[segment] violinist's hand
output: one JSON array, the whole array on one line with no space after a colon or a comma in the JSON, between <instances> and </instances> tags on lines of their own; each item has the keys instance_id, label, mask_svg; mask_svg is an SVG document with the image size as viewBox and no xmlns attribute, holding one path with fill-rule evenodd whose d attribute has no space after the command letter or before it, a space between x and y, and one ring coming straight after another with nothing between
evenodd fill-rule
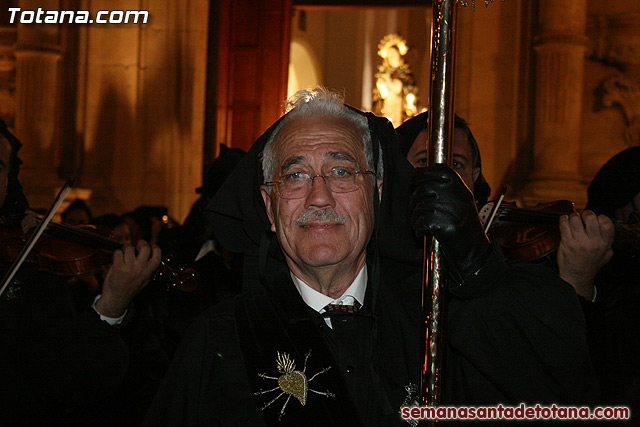
<instances>
[{"instance_id":1,"label":"violinist's hand","mask_svg":"<svg viewBox=\"0 0 640 427\"><path fill-rule=\"evenodd\" d=\"M612 245L615 233L613 223L607 216L601 215L597 216L592 211L586 210L581 215L577 214L565 215L560 218L559 225L561 236L561 241L558 249L557 258L560 277L573 286L577 294L590 301L594 298L594 280L597 273L611 258L613 254Z\"/></svg>"},{"instance_id":2,"label":"violinist's hand","mask_svg":"<svg viewBox=\"0 0 640 427\"><path fill-rule=\"evenodd\" d=\"M137 243L136 250L132 245L126 244L122 250L115 250L113 256L113 262L106 275L102 288L102 295L94 305L98 312L104 316L117 318L123 315L127 307L137 293L144 288L150 280L153 273L159 266L161 261L161 249L155 245L151 248L146 241L141 240Z\"/></svg>"}]
</instances>

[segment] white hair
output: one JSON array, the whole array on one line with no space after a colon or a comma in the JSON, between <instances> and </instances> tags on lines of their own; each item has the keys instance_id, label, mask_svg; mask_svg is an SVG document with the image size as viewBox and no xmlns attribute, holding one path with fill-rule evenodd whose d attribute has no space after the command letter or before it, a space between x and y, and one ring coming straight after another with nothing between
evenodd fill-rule
<instances>
[{"instance_id":1,"label":"white hair","mask_svg":"<svg viewBox=\"0 0 640 427\"><path fill-rule=\"evenodd\" d=\"M309 90L301 90L288 99L286 105L287 113L274 130L266 143L262 153L262 165L264 182L273 181L275 172L275 153L272 143L283 125L288 121L294 118L321 115L346 119L356 125L357 130L361 137L367 169L373 171L374 167L373 153L371 137L366 117L349 108L344 104L342 95L323 88L316 88ZM379 146L379 158L376 178L383 179L383 174L382 150Z\"/></svg>"}]
</instances>

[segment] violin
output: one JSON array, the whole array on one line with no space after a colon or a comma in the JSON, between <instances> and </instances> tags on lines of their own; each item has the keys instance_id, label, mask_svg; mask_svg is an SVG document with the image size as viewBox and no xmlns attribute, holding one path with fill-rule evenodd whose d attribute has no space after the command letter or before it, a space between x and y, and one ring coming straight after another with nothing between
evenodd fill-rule
<instances>
[{"instance_id":1,"label":"violin","mask_svg":"<svg viewBox=\"0 0 640 427\"><path fill-rule=\"evenodd\" d=\"M70 277L77 276L94 271L110 264L112 260L111 253L117 249L122 249L123 244L111 239L111 232L107 227L87 226L71 226L64 224L50 222L24 261L37 264L41 270L57 275ZM11 264L17 259L29 239L32 230L23 231L22 217L0 218L0 262L4 264ZM154 274L153 280L165 283L168 290L175 289L188 292L196 289L198 274L194 269L185 267L175 268L171 265L172 261L170 256L163 258L160 265Z\"/></svg>"},{"instance_id":2,"label":"violin","mask_svg":"<svg viewBox=\"0 0 640 427\"><path fill-rule=\"evenodd\" d=\"M499 243L506 258L510 260L524 260L533 261L544 257L555 251L560 243L559 218L563 215L569 215L577 212L573 202L566 200L559 200L552 202L539 204L532 208L517 207L515 203L511 202L502 203L495 209L497 202L489 202L480 210L479 215L481 220L485 226L490 223L486 233L490 239ZM616 232L613 246L614 252L621 253L633 258L640 258L640 227L612 219Z\"/></svg>"}]
</instances>

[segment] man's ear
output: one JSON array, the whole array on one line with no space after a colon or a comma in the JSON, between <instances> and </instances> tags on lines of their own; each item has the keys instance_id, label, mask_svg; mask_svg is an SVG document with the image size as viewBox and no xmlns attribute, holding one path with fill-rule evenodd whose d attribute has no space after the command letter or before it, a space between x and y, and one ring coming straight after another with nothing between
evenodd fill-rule
<instances>
[{"instance_id":1,"label":"man's ear","mask_svg":"<svg viewBox=\"0 0 640 427\"><path fill-rule=\"evenodd\" d=\"M378 179L377 181L377 185L378 191L379 200L382 200L382 193L383 185L383 181L382 179Z\"/></svg>"},{"instance_id":2,"label":"man's ear","mask_svg":"<svg viewBox=\"0 0 640 427\"><path fill-rule=\"evenodd\" d=\"M275 233L275 224L274 215L272 211L272 203L270 194L268 186L262 184L260 187L262 197L265 204L266 210L269 220L271 224L271 231Z\"/></svg>"},{"instance_id":3,"label":"man's ear","mask_svg":"<svg viewBox=\"0 0 640 427\"><path fill-rule=\"evenodd\" d=\"M472 182L475 182L480 174L481 170L482 169L478 167L474 167L476 168L473 168L472 176L473 178Z\"/></svg>"}]
</instances>

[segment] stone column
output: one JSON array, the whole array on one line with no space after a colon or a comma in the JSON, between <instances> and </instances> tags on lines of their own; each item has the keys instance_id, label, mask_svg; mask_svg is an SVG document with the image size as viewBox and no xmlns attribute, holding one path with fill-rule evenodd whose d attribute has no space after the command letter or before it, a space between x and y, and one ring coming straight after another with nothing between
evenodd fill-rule
<instances>
[{"instance_id":1,"label":"stone column","mask_svg":"<svg viewBox=\"0 0 640 427\"><path fill-rule=\"evenodd\" d=\"M565 198L571 198L579 204L579 198L585 198L585 188L580 182L581 177L579 172L583 82L583 78L587 40L585 33L587 10L587 0L540 0L539 11L538 35L533 39L537 63L535 87L535 118L533 148L533 170L522 194L522 199L526 205Z\"/></svg>"},{"instance_id":2,"label":"stone column","mask_svg":"<svg viewBox=\"0 0 640 427\"><path fill-rule=\"evenodd\" d=\"M16 26L0 26L0 119L4 120L11 129L14 125L15 109L15 100L14 96L15 86L15 72L16 64L14 55L14 51L16 35Z\"/></svg>"},{"instance_id":3,"label":"stone column","mask_svg":"<svg viewBox=\"0 0 640 427\"><path fill-rule=\"evenodd\" d=\"M53 24L18 24L17 42L15 51L16 63L16 101L15 130L24 145L21 154L24 164L21 168L20 175L31 205L37 207L48 207L56 192L51 188L62 181L57 178L56 168L59 162L59 154L57 149L57 124L59 120L60 68L61 51L60 44L60 26ZM29 1L19 1L19 7L23 10L37 10L37 2ZM48 2L46 7L55 8L59 2Z\"/></svg>"}]
</instances>

